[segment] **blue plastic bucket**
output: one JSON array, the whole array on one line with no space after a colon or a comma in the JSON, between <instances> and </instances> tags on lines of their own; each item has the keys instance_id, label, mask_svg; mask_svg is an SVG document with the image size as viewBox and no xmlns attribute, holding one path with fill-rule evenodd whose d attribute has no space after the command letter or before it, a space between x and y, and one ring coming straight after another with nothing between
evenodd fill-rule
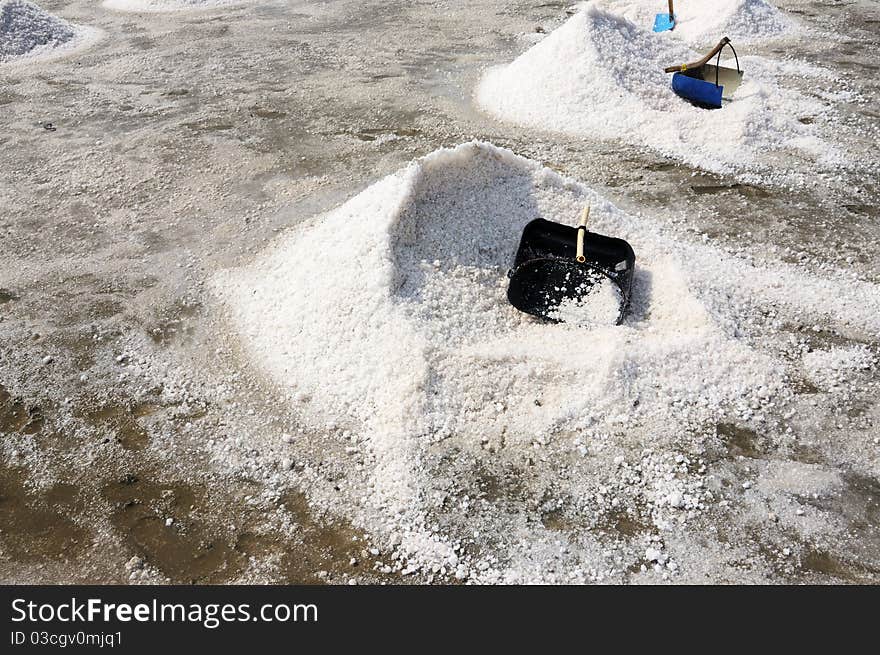
<instances>
[{"instance_id":1,"label":"blue plastic bucket","mask_svg":"<svg viewBox=\"0 0 880 655\"><path fill-rule=\"evenodd\" d=\"M673 73L672 84L673 91L678 95L701 107L710 108L722 108L723 87L696 77L690 76L684 72Z\"/></svg>"}]
</instances>

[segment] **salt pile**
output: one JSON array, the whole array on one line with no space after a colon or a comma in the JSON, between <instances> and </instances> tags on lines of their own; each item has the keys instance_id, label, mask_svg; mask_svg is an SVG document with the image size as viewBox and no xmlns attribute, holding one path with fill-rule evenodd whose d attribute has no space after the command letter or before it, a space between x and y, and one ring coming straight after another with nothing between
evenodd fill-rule
<instances>
[{"instance_id":1,"label":"salt pile","mask_svg":"<svg viewBox=\"0 0 880 655\"><path fill-rule=\"evenodd\" d=\"M338 456L327 446L326 459L336 473L337 496L322 500L331 511L345 511L386 552L395 552L396 570L433 572L476 581L522 581L602 579L588 523L559 549L542 525L522 518L542 504L548 485L590 516L597 516L596 496L608 501L612 489L633 506L647 503L655 530L666 530L669 512L698 512L712 499L698 477L706 469L677 448L696 450L720 420L737 421L770 432L793 394L790 382L802 365L800 357L788 357L763 335L806 320L876 337L880 334L880 288L871 284L814 277L786 264L761 266L705 244L686 243L646 219L625 214L586 187L491 144L476 142L434 152L366 189L339 208L296 227L249 267L225 272L213 282L244 351L301 413L303 424L338 441ZM523 227L537 216L574 224L585 202L592 204L592 230L628 239L638 254L632 312L623 326L580 327L542 322L516 311L506 301L506 274ZM502 502L480 502L467 481L477 480L485 457L508 470L523 488ZM460 543L475 534L517 534L515 539L481 540L479 554L464 556ZM674 566L659 544L652 544L652 565Z\"/></svg>"},{"instance_id":2,"label":"salt pile","mask_svg":"<svg viewBox=\"0 0 880 655\"><path fill-rule=\"evenodd\" d=\"M676 29L663 33L668 37L679 39L695 45L713 45L723 36L729 36L735 43L746 43L791 34L800 27L795 21L765 0L687 0L676 7ZM644 28L651 30L656 14L669 10L663 0L651 2L628 0L599 0L597 5L623 17Z\"/></svg>"},{"instance_id":3,"label":"salt pile","mask_svg":"<svg viewBox=\"0 0 880 655\"><path fill-rule=\"evenodd\" d=\"M700 55L678 40L661 38L626 19L590 5L511 63L488 71L477 88L476 102L497 118L530 127L586 138L618 139L638 147L645 146L711 172L728 173L737 171L770 172L785 158L792 169L791 158L832 168L843 164L843 157L823 139L821 120L799 121L798 117L828 117L829 105L781 86L777 79L783 69L760 57L739 57L746 74L742 85L722 110L703 110L688 103L671 92L671 75L663 72L664 67L698 59ZM819 76L821 72L803 67L802 75Z\"/></svg>"},{"instance_id":4,"label":"salt pile","mask_svg":"<svg viewBox=\"0 0 880 655\"><path fill-rule=\"evenodd\" d=\"M23 59L41 58L69 51L84 44L97 32L93 29L74 25L47 12L37 5L25 0L0 0L0 64Z\"/></svg>"}]
</instances>

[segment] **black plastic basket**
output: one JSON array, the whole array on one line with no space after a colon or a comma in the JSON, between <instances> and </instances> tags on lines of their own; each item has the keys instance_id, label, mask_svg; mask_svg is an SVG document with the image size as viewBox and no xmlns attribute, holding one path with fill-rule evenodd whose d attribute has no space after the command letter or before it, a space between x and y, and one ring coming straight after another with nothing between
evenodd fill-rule
<instances>
[{"instance_id":1,"label":"black plastic basket","mask_svg":"<svg viewBox=\"0 0 880 655\"><path fill-rule=\"evenodd\" d=\"M622 300L617 325L622 322L629 308L635 264L635 255L631 246L624 240L594 233L583 228L572 227L539 218L530 222L524 229L512 267L509 271L508 299L517 309L553 322L560 322L551 315L563 300L585 296L597 281L605 277L619 288ZM577 261L577 242L579 229L585 230L583 249L584 261Z\"/></svg>"}]
</instances>

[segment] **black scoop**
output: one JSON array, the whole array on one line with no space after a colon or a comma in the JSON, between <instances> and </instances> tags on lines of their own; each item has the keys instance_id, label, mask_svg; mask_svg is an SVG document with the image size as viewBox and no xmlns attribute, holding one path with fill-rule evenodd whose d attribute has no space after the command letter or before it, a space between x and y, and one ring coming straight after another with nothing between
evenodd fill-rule
<instances>
[{"instance_id":1,"label":"black scoop","mask_svg":"<svg viewBox=\"0 0 880 655\"><path fill-rule=\"evenodd\" d=\"M622 322L629 307L635 263L635 252L626 241L587 231L585 227L577 228L539 218L532 221L525 227L512 267L509 271L508 301L519 310L555 322L560 322L553 315L555 309L565 300L576 300L588 294L596 284L606 278L619 288L622 300L617 325ZM584 229L582 261L578 261L578 233Z\"/></svg>"}]
</instances>

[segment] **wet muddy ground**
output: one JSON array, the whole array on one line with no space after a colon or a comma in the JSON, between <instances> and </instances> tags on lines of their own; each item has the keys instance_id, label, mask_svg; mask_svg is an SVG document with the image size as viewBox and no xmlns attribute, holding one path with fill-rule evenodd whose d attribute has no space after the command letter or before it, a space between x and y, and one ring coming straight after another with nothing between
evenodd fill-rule
<instances>
[{"instance_id":1,"label":"wet muddy ground","mask_svg":"<svg viewBox=\"0 0 880 655\"><path fill-rule=\"evenodd\" d=\"M878 184L856 172L834 184L787 190L719 178L619 144L560 140L491 121L474 108L469 97L483 67L508 60L526 47L520 35L555 27L567 17L568 2L266 2L214 11L140 15L109 12L95 2L41 3L70 20L99 27L107 33L97 46L64 60L0 70L0 579L6 582L402 582L410 579L378 573L386 558L336 512L316 511L302 491L318 479L331 499L338 472L325 460L320 435L291 455L280 435L299 435L295 412L236 352L207 306L206 280L219 268L247 262L283 229L336 204L416 156L473 138L490 140L599 187L614 201L747 251L773 242L786 260L811 259L852 270L859 278L880 282ZM705 581L877 582L880 570L880 482L845 445L802 443L785 453L763 443L759 435L721 424L716 445L720 472L793 460L842 470L842 491L833 497L797 499L823 512L835 536L803 535L756 518L729 529L724 515L704 517L702 529L730 547L729 563L705 570ZM804 43L801 52L776 53L825 60L853 76L862 94L876 98L880 18L875 3L782 3L809 21L831 21L845 38L832 44ZM487 502L501 503L522 493L517 478L487 463L474 492ZM594 528L635 539L646 532L647 517L622 511ZM878 405L856 403L840 408L852 425L877 433ZM562 531L579 518L548 506L540 515L545 528ZM843 108L862 118L880 119L875 102ZM821 436L841 419L830 410L812 432ZM781 536L798 545L798 559L779 555ZM873 140L853 133L853 143L875 157Z\"/></svg>"}]
</instances>

